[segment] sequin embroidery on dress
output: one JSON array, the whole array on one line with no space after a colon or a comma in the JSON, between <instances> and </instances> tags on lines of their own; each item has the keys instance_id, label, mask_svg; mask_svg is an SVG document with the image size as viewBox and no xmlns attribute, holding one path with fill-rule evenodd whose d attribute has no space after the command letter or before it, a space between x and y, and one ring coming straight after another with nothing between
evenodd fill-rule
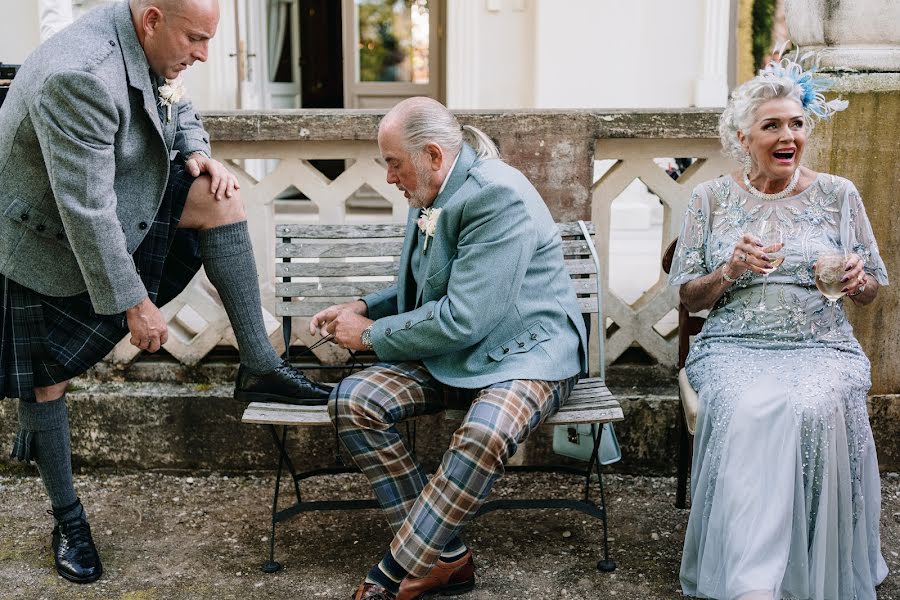
<instances>
[{"instance_id":1,"label":"sequin embroidery on dress","mask_svg":"<svg viewBox=\"0 0 900 600\"><path fill-rule=\"evenodd\" d=\"M815 286L814 264L821 253L856 252L865 263L865 271L884 286L889 281L858 192L849 180L821 174L807 189L781 200L761 200L744 191L729 175L698 186L692 195L671 267L670 284L679 285L722 268L744 232L752 232L760 220L776 220L783 233L785 262L768 276L768 291L763 295L763 276L747 272L717 301L692 347L685 369L700 398L691 486L692 510L686 535L681 577L685 594L729 599L753 589L771 589L788 598L874 598L874 584L887 573L879 542L880 478L866 407L871 365L854 337L840 300L833 309Z\"/></svg>"}]
</instances>

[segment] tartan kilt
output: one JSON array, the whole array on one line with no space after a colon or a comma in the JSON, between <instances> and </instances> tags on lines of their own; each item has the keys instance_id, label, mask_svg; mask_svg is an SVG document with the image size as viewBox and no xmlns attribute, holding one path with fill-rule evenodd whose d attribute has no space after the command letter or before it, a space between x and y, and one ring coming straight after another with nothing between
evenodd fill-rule
<instances>
[{"instance_id":1,"label":"tartan kilt","mask_svg":"<svg viewBox=\"0 0 900 600\"><path fill-rule=\"evenodd\" d=\"M0 274L0 398L16 398L30 402L36 401L34 388L62 382L85 372L105 357L128 332L125 314L98 315L94 310L87 292L68 297L54 297L42 295ZM133 254L135 265L152 301L160 307L179 294L195 275L200 266L199 240L196 231L177 229L193 178L180 162L173 162L162 202L145 238Z\"/></svg>"}]
</instances>

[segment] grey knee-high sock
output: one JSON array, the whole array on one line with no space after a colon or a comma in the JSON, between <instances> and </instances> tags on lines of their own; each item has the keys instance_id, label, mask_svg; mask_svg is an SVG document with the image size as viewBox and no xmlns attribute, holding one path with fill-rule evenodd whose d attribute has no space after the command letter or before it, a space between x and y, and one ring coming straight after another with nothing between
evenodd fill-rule
<instances>
[{"instance_id":1,"label":"grey knee-high sock","mask_svg":"<svg viewBox=\"0 0 900 600\"><path fill-rule=\"evenodd\" d=\"M70 433L65 395L56 400L42 403L19 401L19 431L13 451L12 458L24 461L33 460L37 465L50 501L55 513L76 504L78 500L74 488L71 461Z\"/></svg>"},{"instance_id":2,"label":"grey knee-high sock","mask_svg":"<svg viewBox=\"0 0 900 600\"><path fill-rule=\"evenodd\" d=\"M201 255L206 274L219 293L238 342L241 363L253 371L260 373L274 369L281 361L267 337L262 313L257 274L247 221L217 227L200 232Z\"/></svg>"}]
</instances>

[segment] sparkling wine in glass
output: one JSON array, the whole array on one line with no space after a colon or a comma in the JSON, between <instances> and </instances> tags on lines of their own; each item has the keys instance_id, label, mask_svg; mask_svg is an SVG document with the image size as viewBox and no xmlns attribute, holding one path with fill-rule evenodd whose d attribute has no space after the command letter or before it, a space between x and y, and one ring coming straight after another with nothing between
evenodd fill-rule
<instances>
[{"instance_id":1,"label":"sparkling wine in glass","mask_svg":"<svg viewBox=\"0 0 900 600\"><path fill-rule=\"evenodd\" d=\"M775 250L765 250L770 261L771 267L764 270L764 281L762 294L760 298L759 306L761 310L765 310L765 301L768 276L782 265L785 260L783 242L783 229L777 220L774 218L764 219L759 222L755 232L761 243L764 249L777 245L780 246Z\"/></svg>"},{"instance_id":2,"label":"sparkling wine in glass","mask_svg":"<svg viewBox=\"0 0 900 600\"><path fill-rule=\"evenodd\" d=\"M842 280L846 273L845 268L847 258L842 254L835 253L820 255L817 260L815 269L816 277L816 286L823 295L833 304L844 295L843 291L845 284Z\"/></svg>"},{"instance_id":3,"label":"sparkling wine in glass","mask_svg":"<svg viewBox=\"0 0 900 600\"><path fill-rule=\"evenodd\" d=\"M829 302L831 309L831 324L835 325L835 310L837 301L844 295L845 282L843 280L846 270L847 257L841 253L820 254L815 265L815 282L818 289Z\"/></svg>"}]
</instances>

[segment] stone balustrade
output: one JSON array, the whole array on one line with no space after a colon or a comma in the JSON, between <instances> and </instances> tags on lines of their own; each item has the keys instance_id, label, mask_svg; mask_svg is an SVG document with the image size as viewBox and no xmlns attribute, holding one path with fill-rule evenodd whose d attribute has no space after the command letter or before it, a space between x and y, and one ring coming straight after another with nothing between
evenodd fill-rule
<instances>
[{"instance_id":1,"label":"stone balustrade","mask_svg":"<svg viewBox=\"0 0 900 600\"><path fill-rule=\"evenodd\" d=\"M659 256L676 234L693 185L728 171L732 165L721 155L717 134L718 111L699 109L678 111L585 111L459 112L460 122L480 127L496 141L505 159L534 181L557 221L592 219L597 226L599 253L604 263L608 333L607 361L612 362L635 343L660 364L673 365L677 357L671 326L660 325L676 306L676 291L667 287L662 272L653 272L638 299L621 297L608 288L612 205L637 179L658 197L662 216L662 235L641 251ZM233 111L205 115L205 125L210 132L216 157L227 162L239 178L253 236L263 302L272 342L282 348L280 325L274 317L274 223L279 222L325 223L405 221L408 206L401 192L387 184L375 139L381 112L341 110L296 110L263 112ZM214 290L201 272L184 293L163 309L171 328L166 350L184 365L195 365L218 345L234 344L233 334ZM676 180L666 173L659 158L689 157L697 160ZM124 339L109 358L118 365L133 363L140 353ZM332 181L309 161L344 160L345 170ZM345 358L339 348L323 348L316 351L320 362L333 363ZM296 323L293 344L307 345L305 327ZM286 190L305 200L277 200ZM597 164L605 167L598 177Z\"/></svg>"}]
</instances>

